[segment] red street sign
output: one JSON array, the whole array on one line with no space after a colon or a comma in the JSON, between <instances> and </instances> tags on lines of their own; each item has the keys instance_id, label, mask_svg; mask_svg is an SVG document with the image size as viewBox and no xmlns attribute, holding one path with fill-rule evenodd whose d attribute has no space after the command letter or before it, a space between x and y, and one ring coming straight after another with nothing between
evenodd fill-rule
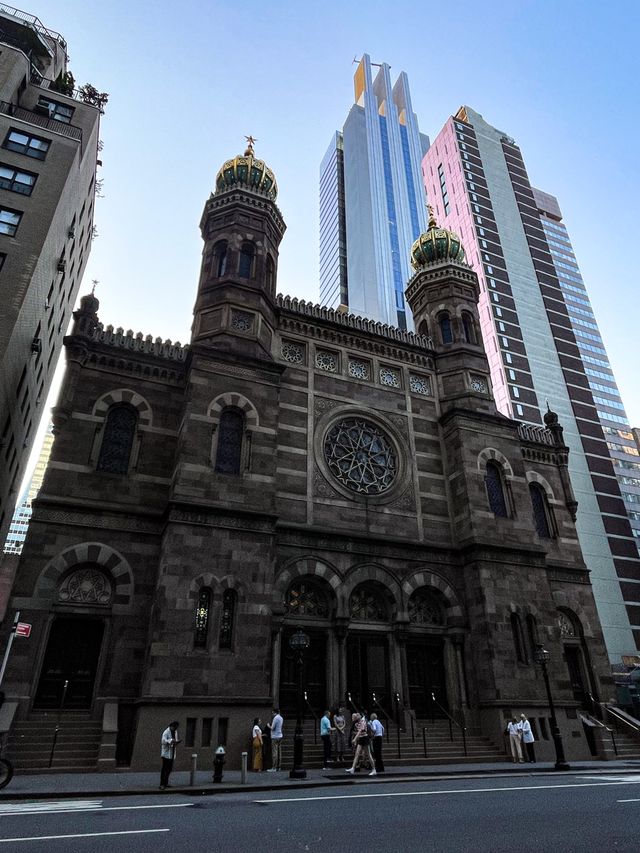
<instances>
[{"instance_id":1,"label":"red street sign","mask_svg":"<svg viewBox=\"0 0 640 853\"><path fill-rule=\"evenodd\" d=\"M28 638L30 636L32 625L28 623L24 623L18 622L16 626L16 636Z\"/></svg>"}]
</instances>

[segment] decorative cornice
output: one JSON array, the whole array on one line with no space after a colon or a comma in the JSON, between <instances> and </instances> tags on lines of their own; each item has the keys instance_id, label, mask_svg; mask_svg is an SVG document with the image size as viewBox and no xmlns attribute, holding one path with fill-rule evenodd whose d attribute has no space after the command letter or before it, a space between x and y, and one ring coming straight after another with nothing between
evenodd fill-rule
<instances>
[{"instance_id":1,"label":"decorative cornice","mask_svg":"<svg viewBox=\"0 0 640 853\"><path fill-rule=\"evenodd\" d=\"M90 339L95 342L115 349L150 355L159 358L180 362L185 362L189 349L189 345L182 345L179 341L173 342L168 339L164 341L159 337L154 339L151 335L144 336L140 331L135 336L132 330L125 331L121 326L116 329L111 325L105 326L99 322L94 329Z\"/></svg>"}]
</instances>

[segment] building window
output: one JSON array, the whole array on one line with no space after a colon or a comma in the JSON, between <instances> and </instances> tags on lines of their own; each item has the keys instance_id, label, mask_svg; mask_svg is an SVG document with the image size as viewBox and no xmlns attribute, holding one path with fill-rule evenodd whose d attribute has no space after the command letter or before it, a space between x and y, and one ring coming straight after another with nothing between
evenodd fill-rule
<instances>
[{"instance_id":1,"label":"building window","mask_svg":"<svg viewBox=\"0 0 640 853\"><path fill-rule=\"evenodd\" d=\"M65 124L70 124L75 110L75 108L54 100L45 96L40 96L36 107L36 111L47 115L50 120L58 121Z\"/></svg>"},{"instance_id":2,"label":"building window","mask_svg":"<svg viewBox=\"0 0 640 853\"><path fill-rule=\"evenodd\" d=\"M222 610L220 627L219 644L219 649L232 649L232 644L234 623L237 598L237 593L232 589L226 589L223 595Z\"/></svg>"},{"instance_id":3,"label":"building window","mask_svg":"<svg viewBox=\"0 0 640 853\"><path fill-rule=\"evenodd\" d=\"M4 265L7 256L6 253L0 253L0 271Z\"/></svg>"},{"instance_id":4,"label":"building window","mask_svg":"<svg viewBox=\"0 0 640 853\"><path fill-rule=\"evenodd\" d=\"M0 188L28 196L32 193L38 175L28 172L23 172L6 165L0 164Z\"/></svg>"},{"instance_id":5,"label":"building window","mask_svg":"<svg viewBox=\"0 0 640 853\"><path fill-rule=\"evenodd\" d=\"M36 159L43 160L45 159L50 146L50 140L45 139L12 129L8 133L2 146L6 149L14 151Z\"/></svg>"},{"instance_id":6,"label":"building window","mask_svg":"<svg viewBox=\"0 0 640 853\"><path fill-rule=\"evenodd\" d=\"M351 594L349 602L349 611L352 619L363 621L386 622L389 618L389 610L383 590L380 585L374 582L360 584Z\"/></svg>"},{"instance_id":7,"label":"building window","mask_svg":"<svg viewBox=\"0 0 640 853\"><path fill-rule=\"evenodd\" d=\"M108 412L104 427L104 432L96 470L123 475L128 474L130 458L136 431L138 417L137 412L133 407L127 404L114 405Z\"/></svg>"},{"instance_id":8,"label":"building window","mask_svg":"<svg viewBox=\"0 0 640 853\"><path fill-rule=\"evenodd\" d=\"M529 483L529 489L533 510L534 520L536 531L541 538L551 539L551 527L549 523L549 513L546 495L540 485L536 483Z\"/></svg>"},{"instance_id":9,"label":"building window","mask_svg":"<svg viewBox=\"0 0 640 853\"><path fill-rule=\"evenodd\" d=\"M317 584L306 579L301 579L295 581L291 584L285 597L284 604L287 614L291 616L297 616L327 618L329 614L329 607L326 597Z\"/></svg>"},{"instance_id":10,"label":"building window","mask_svg":"<svg viewBox=\"0 0 640 853\"><path fill-rule=\"evenodd\" d=\"M194 638L194 647L199 648L206 648L207 644L211 602L211 590L204 586L200 591L195 615Z\"/></svg>"},{"instance_id":11,"label":"building window","mask_svg":"<svg viewBox=\"0 0 640 853\"><path fill-rule=\"evenodd\" d=\"M449 314L445 312L439 316L438 321L440 328L442 343L445 344L453 343L453 337L450 318Z\"/></svg>"},{"instance_id":12,"label":"building window","mask_svg":"<svg viewBox=\"0 0 640 853\"><path fill-rule=\"evenodd\" d=\"M255 250L253 245L249 243L244 243L241 248L239 258L238 273L240 277L247 278L252 278L255 254Z\"/></svg>"},{"instance_id":13,"label":"building window","mask_svg":"<svg viewBox=\"0 0 640 853\"><path fill-rule=\"evenodd\" d=\"M216 277L220 277L224 275L226 271L227 259L227 251L228 245L226 241L219 241L214 247L214 252L213 269Z\"/></svg>"},{"instance_id":14,"label":"building window","mask_svg":"<svg viewBox=\"0 0 640 853\"><path fill-rule=\"evenodd\" d=\"M486 466L485 484L490 508L496 517L508 517L507 505L505 497L501 470L498 465L493 462L488 462Z\"/></svg>"},{"instance_id":15,"label":"building window","mask_svg":"<svg viewBox=\"0 0 640 853\"><path fill-rule=\"evenodd\" d=\"M535 617L531 614L528 614L526 618L527 629L530 649L534 652L539 642L537 624Z\"/></svg>"},{"instance_id":16,"label":"building window","mask_svg":"<svg viewBox=\"0 0 640 853\"><path fill-rule=\"evenodd\" d=\"M239 476L241 469L242 446L244 431L244 416L241 410L234 407L228 407L222 411L218 428L218 440L216 453L215 472Z\"/></svg>"},{"instance_id":17,"label":"building window","mask_svg":"<svg viewBox=\"0 0 640 853\"><path fill-rule=\"evenodd\" d=\"M432 590L425 588L419 588L413 592L409 600L408 609L409 618L410 622L415 624L443 626L445 621L443 610L439 601Z\"/></svg>"},{"instance_id":18,"label":"building window","mask_svg":"<svg viewBox=\"0 0 640 853\"><path fill-rule=\"evenodd\" d=\"M22 217L22 212L17 211L6 208L0 208L0 234L4 234L10 236L14 236L16 233Z\"/></svg>"},{"instance_id":19,"label":"building window","mask_svg":"<svg viewBox=\"0 0 640 853\"><path fill-rule=\"evenodd\" d=\"M462 312L462 322L465 342L473 344L477 342L475 330L475 324L472 315L467 312Z\"/></svg>"},{"instance_id":20,"label":"building window","mask_svg":"<svg viewBox=\"0 0 640 853\"><path fill-rule=\"evenodd\" d=\"M521 622L517 613L511 613L510 620L512 633L515 652L517 661L521 663L527 663L526 651L524 641Z\"/></svg>"},{"instance_id":21,"label":"building window","mask_svg":"<svg viewBox=\"0 0 640 853\"><path fill-rule=\"evenodd\" d=\"M269 290L273 290L275 286L275 265L272 257L268 254L266 262L266 285Z\"/></svg>"}]
</instances>

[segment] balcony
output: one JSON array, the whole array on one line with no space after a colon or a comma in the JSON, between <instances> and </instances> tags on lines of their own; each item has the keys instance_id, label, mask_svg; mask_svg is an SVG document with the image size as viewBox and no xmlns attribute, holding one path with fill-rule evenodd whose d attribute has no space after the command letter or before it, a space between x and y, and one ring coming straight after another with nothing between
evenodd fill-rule
<instances>
[{"instance_id":1,"label":"balcony","mask_svg":"<svg viewBox=\"0 0 640 853\"><path fill-rule=\"evenodd\" d=\"M49 118L32 110L27 109L4 101L0 101L0 113L11 116L19 120L67 137L82 143L82 128L55 120Z\"/></svg>"}]
</instances>

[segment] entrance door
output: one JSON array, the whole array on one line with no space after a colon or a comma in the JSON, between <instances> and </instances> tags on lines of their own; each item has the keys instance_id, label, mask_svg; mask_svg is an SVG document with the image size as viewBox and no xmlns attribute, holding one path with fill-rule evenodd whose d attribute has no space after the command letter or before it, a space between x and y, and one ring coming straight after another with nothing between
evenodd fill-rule
<instances>
[{"instance_id":1,"label":"entrance door","mask_svg":"<svg viewBox=\"0 0 640 853\"><path fill-rule=\"evenodd\" d=\"M68 686L64 701L64 708L81 709L91 708L95 679L104 629L102 620L67 618L59 618L52 625L34 704L35 708L46 709L59 708L63 697L64 681L68 680Z\"/></svg>"},{"instance_id":2,"label":"entrance door","mask_svg":"<svg viewBox=\"0 0 640 853\"><path fill-rule=\"evenodd\" d=\"M358 707L369 711L373 710L371 694L375 692L377 701L385 708L391 709L389 682L388 645L386 636L360 636L351 634L347 639L347 689L351 693L352 699Z\"/></svg>"},{"instance_id":3,"label":"entrance door","mask_svg":"<svg viewBox=\"0 0 640 853\"><path fill-rule=\"evenodd\" d=\"M444 659L444 650L442 641L426 642L408 642L406 646L407 669L411 706L416 713L418 717L443 717L443 711L433 702L432 693L443 708L448 709L446 690Z\"/></svg>"},{"instance_id":4,"label":"entrance door","mask_svg":"<svg viewBox=\"0 0 640 853\"><path fill-rule=\"evenodd\" d=\"M574 699L580 703L583 708L589 708L588 693L584 680L582 662L582 653L580 648L576 646L565 645L564 650L565 657L567 664Z\"/></svg>"},{"instance_id":5,"label":"entrance door","mask_svg":"<svg viewBox=\"0 0 640 853\"><path fill-rule=\"evenodd\" d=\"M310 638L310 645L304 655L303 662L303 689L307 692L308 700L314 712L322 716L327 706L328 698L326 692L326 669L327 665L326 644L326 633L309 631L305 628ZM297 708L298 680L297 655L290 650L288 641L295 629L283 630L281 648L280 709L294 716Z\"/></svg>"}]
</instances>

